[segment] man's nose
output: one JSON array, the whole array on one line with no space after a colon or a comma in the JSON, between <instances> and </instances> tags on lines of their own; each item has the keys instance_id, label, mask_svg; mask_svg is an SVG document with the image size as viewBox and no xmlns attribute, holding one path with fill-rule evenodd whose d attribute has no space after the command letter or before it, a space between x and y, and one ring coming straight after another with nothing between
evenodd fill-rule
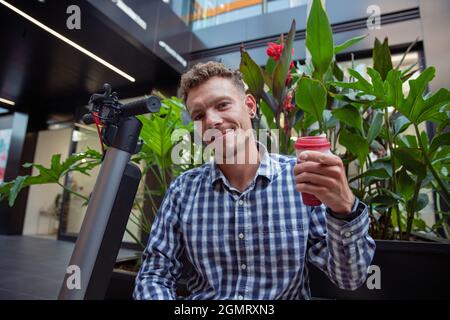
<instances>
[{"instance_id":1,"label":"man's nose","mask_svg":"<svg viewBox=\"0 0 450 320\"><path fill-rule=\"evenodd\" d=\"M221 125L223 121L221 116L220 115L216 110L207 110L209 111L205 114L206 120L205 124L206 128L206 129L210 129L215 128L220 125Z\"/></svg>"}]
</instances>

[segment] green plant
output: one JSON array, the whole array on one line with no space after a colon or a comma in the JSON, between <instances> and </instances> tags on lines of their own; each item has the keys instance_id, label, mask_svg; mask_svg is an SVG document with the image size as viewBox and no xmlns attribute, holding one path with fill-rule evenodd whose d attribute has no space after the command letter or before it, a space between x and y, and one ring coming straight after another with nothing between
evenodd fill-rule
<instances>
[{"instance_id":1,"label":"green plant","mask_svg":"<svg viewBox=\"0 0 450 320\"><path fill-rule=\"evenodd\" d=\"M184 129L189 132L193 132L193 124L182 122L182 113L186 110L180 99L173 97L169 99L157 93L162 100L162 106L160 112L154 114L138 116L143 125L140 136L144 143L140 152L132 157L132 161L142 166L143 176L143 192L137 194L130 217L130 221L138 226L139 230L145 235L149 234L151 227L149 217L145 214L142 203L147 200L151 205L151 214L155 215L158 209L158 205L153 198L157 196L163 196L167 190L170 180L185 170L189 169L193 165L178 165L171 163L171 149L178 141L172 139L172 133L178 129ZM87 175L96 167L101 164L102 154L95 150L89 149L87 151L71 155L62 162L60 154L53 155L49 168L39 164L25 163L23 167L35 167L40 173L35 176L18 176L14 180L0 184L0 200L7 199L10 206L13 206L19 192L24 188L33 185L55 183L62 187L69 194L85 200L86 205L90 199L61 182L68 173L77 172ZM150 170L153 174L153 178L157 181L155 189L150 189L145 183L145 177ZM144 249L145 245L140 240L140 235L136 235L127 228L126 232Z\"/></svg>"},{"instance_id":2,"label":"green plant","mask_svg":"<svg viewBox=\"0 0 450 320\"><path fill-rule=\"evenodd\" d=\"M326 133L332 143L333 151L337 152L338 144L345 147L345 153L340 155L347 169L355 163L359 173L349 179L355 195L370 205L370 211L372 219L371 234L376 238L409 240L412 231L433 231L442 226L448 234L447 215L438 210L441 218L430 230L418 214L428 204L428 196L420 190L433 189L445 203L450 204L449 178L448 174L450 163L450 133L445 131L449 124L450 92L443 88L434 93L425 94L428 84L434 78L435 70L432 66L426 69L415 79L410 79L417 70L413 66L401 71L401 63L414 44L410 46L397 66L393 66L387 38L382 44L376 38L373 50L373 67L367 68L368 80L353 67L343 72L336 62L335 55L366 37L364 36L354 38L335 46L327 15L320 0L314 0L307 23L306 46L311 56L306 63L288 71L288 67L292 62L292 46L295 29L295 20L292 24L286 42L282 35L279 41L280 53L272 48L279 49L271 43L267 53L270 57L264 67L259 67L241 47L241 71L251 93L260 101L261 123L270 128L280 129L280 149L282 153L293 154L293 140L290 136L311 135ZM419 128L426 120L437 124L437 131L430 143L426 132ZM405 82L409 87L409 94L405 97L402 89ZM414 129L413 135L404 132L410 127ZM345 72L349 74L349 78L344 77Z\"/></svg>"}]
</instances>

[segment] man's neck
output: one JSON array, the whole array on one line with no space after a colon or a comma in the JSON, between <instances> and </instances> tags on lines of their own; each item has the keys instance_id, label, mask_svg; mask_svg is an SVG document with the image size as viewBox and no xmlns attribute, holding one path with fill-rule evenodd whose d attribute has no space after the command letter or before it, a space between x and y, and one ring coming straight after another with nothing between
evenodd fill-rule
<instances>
[{"instance_id":1,"label":"man's neck","mask_svg":"<svg viewBox=\"0 0 450 320\"><path fill-rule=\"evenodd\" d=\"M235 162L228 164L224 160L222 164L216 164L230 183L231 186L242 192L248 187L254 178L259 167L261 161L259 152L254 139L249 139L247 142L247 146L241 152L245 153L245 163L239 163L236 159L244 159L244 154L236 155Z\"/></svg>"}]
</instances>

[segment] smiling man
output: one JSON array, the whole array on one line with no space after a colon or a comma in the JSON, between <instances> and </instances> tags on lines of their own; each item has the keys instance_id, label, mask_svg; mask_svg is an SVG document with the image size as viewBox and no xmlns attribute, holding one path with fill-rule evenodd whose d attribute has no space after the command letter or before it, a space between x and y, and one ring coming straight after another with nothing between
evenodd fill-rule
<instances>
[{"instance_id":1,"label":"smiling man","mask_svg":"<svg viewBox=\"0 0 450 320\"><path fill-rule=\"evenodd\" d=\"M368 234L369 220L367 206L353 195L348 185L343 164L339 157L311 151L303 152L301 164L295 157L271 153L251 135L251 119L255 117L257 105L253 96L245 94L245 87L239 72L230 70L221 63L209 62L195 66L181 77L181 87L188 110L199 129L206 145L215 149L214 160L184 173L172 182L161 205L151 231L148 244L144 252L144 260L137 277L134 295L134 299L176 299L176 285L181 276L183 256L194 268L187 285L190 295L185 299L310 299L310 295L307 261L320 268L340 289L355 290L364 283L375 249L375 243ZM303 204L299 191L311 193L322 201L322 206L310 207ZM228 161L230 157L244 161Z\"/></svg>"}]
</instances>

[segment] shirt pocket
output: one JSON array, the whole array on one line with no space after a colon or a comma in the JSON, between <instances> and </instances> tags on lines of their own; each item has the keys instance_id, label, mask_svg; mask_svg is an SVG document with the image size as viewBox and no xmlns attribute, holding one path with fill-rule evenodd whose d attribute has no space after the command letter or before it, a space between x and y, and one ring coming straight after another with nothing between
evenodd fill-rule
<instances>
[{"instance_id":1,"label":"shirt pocket","mask_svg":"<svg viewBox=\"0 0 450 320\"><path fill-rule=\"evenodd\" d=\"M306 245L304 225L303 220L299 220L294 223L286 223L286 221L274 221L273 223L259 227L257 233L254 233L253 240L251 243L254 248L255 257L265 257L262 259L255 259L256 266L272 274L275 270L278 272L300 272L303 267L305 259L305 249Z\"/></svg>"}]
</instances>

